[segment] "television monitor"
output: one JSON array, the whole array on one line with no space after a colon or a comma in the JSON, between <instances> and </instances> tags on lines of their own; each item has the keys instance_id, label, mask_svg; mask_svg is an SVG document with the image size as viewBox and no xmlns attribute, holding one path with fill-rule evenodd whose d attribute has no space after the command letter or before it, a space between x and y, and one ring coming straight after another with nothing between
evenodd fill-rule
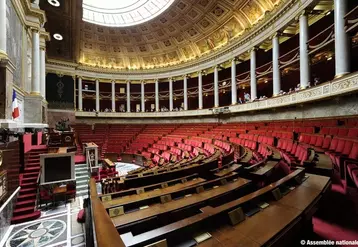
<instances>
[{"instance_id":1,"label":"television monitor","mask_svg":"<svg viewBox=\"0 0 358 247\"><path fill-rule=\"evenodd\" d=\"M44 154L40 155L41 167L41 181L40 179L41 184L54 183L64 181L75 180L74 165L74 153L50 153L48 154Z\"/></svg>"}]
</instances>

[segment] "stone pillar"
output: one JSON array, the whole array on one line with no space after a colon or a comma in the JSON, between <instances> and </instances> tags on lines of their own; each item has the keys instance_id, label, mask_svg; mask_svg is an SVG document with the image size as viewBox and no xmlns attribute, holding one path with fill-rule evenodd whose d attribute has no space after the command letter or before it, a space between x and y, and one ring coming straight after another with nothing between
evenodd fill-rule
<instances>
[{"instance_id":1,"label":"stone pillar","mask_svg":"<svg viewBox=\"0 0 358 247\"><path fill-rule=\"evenodd\" d=\"M143 81L141 81L141 111L144 112L145 112L145 82Z\"/></svg>"},{"instance_id":2,"label":"stone pillar","mask_svg":"<svg viewBox=\"0 0 358 247\"><path fill-rule=\"evenodd\" d=\"M158 112L159 112L159 83L158 78L155 82L155 111Z\"/></svg>"},{"instance_id":3,"label":"stone pillar","mask_svg":"<svg viewBox=\"0 0 358 247\"><path fill-rule=\"evenodd\" d=\"M219 107L219 85L218 70L218 66L215 66L214 71L214 107Z\"/></svg>"},{"instance_id":4,"label":"stone pillar","mask_svg":"<svg viewBox=\"0 0 358 247\"><path fill-rule=\"evenodd\" d=\"M184 110L188 110L188 95L187 80L187 75L184 75L183 83L184 99Z\"/></svg>"},{"instance_id":5,"label":"stone pillar","mask_svg":"<svg viewBox=\"0 0 358 247\"><path fill-rule=\"evenodd\" d=\"M254 48L251 50L250 67L250 80L251 96L251 100L253 100L257 98L257 86L256 69L256 48Z\"/></svg>"},{"instance_id":6,"label":"stone pillar","mask_svg":"<svg viewBox=\"0 0 358 247\"><path fill-rule=\"evenodd\" d=\"M34 95L40 95L40 48L40 44L39 31L33 28L32 33L32 85L31 94Z\"/></svg>"},{"instance_id":7,"label":"stone pillar","mask_svg":"<svg viewBox=\"0 0 358 247\"><path fill-rule=\"evenodd\" d=\"M83 89L82 81L82 77L78 77L78 110L81 111L83 110L83 102L82 87Z\"/></svg>"},{"instance_id":8,"label":"stone pillar","mask_svg":"<svg viewBox=\"0 0 358 247\"><path fill-rule=\"evenodd\" d=\"M46 99L46 55L45 48L43 47L41 47L40 52L40 88L41 94L44 99Z\"/></svg>"},{"instance_id":9,"label":"stone pillar","mask_svg":"<svg viewBox=\"0 0 358 247\"><path fill-rule=\"evenodd\" d=\"M334 21L335 43L335 77L339 77L344 75L350 73L350 55L349 57L350 44L349 37L345 30L345 16L347 13L347 8L348 0L334 0Z\"/></svg>"},{"instance_id":10,"label":"stone pillar","mask_svg":"<svg viewBox=\"0 0 358 247\"><path fill-rule=\"evenodd\" d=\"M236 76L236 60L234 57L231 62L231 87L232 105L238 104L237 103L237 93Z\"/></svg>"},{"instance_id":11,"label":"stone pillar","mask_svg":"<svg viewBox=\"0 0 358 247\"><path fill-rule=\"evenodd\" d=\"M130 89L130 81L127 81L127 112L131 112L131 105L130 92L131 94Z\"/></svg>"},{"instance_id":12,"label":"stone pillar","mask_svg":"<svg viewBox=\"0 0 358 247\"><path fill-rule=\"evenodd\" d=\"M202 72L201 70L198 74L198 107L199 109L203 109L203 94L202 77Z\"/></svg>"},{"instance_id":13,"label":"stone pillar","mask_svg":"<svg viewBox=\"0 0 358 247\"><path fill-rule=\"evenodd\" d=\"M279 39L278 34L275 34L273 38L272 39L272 60L273 72L273 96L277 96L279 93L281 89L281 79L280 68L279 59L280 55L279 48Z\"/></svg>"},{"instance_id":14,"label":"stone pillar","mask_svg":"<svg viewBox=\"0 0 358 247\"><path fill-rule=\"evenodd\" d=\"M171 78L169 78L169 111L173 111L173 79Z\"/></svg>"},{"instance_id":15,"label":"stone pillar","mask_svg":"<svg viewBox=\"0 0 358 247\"><path fill-rule=\"evenodd\" d=\"M3 54L7 54L7 31L6 24L7 20L6 13L6 0L0 0L0 55Z\"/></svg>"},{"instance_id":16,"label":"stone pillar","mask_svg":"<svg viewBox=\"0 0 358 247\"><path fill-rule=\"evenodd\" d=\"M100 110L100 98L99 94L100 94L99 84L99 80L97 78L96 80L96 111L99 112Z\"/></svg>"},{"instance_id":17,"label":"stone pillar","mask_svg":"<svg viewBox=\"0 0 358 247\"><path fill-rule=\"evenodd\" d=\"M308 50L308 19L305 13L304 13L300 15L299 20L300 29L299 33L300 57L300 85L302 89L304 89L308 87L310 80L310 66Z\"/></svg>"},{"instance_id":18,"label":"stone pillar","mask_svg":"<svg viewBox=\"0 0 358 247\"><path fill-rule=\"evenodd\" d=\"M116 94L115 96L116 92L115 88L116 84L114 80L111 83L111 96L112 108L112 112L116 112Z\"/></svg>"}]
</instances>

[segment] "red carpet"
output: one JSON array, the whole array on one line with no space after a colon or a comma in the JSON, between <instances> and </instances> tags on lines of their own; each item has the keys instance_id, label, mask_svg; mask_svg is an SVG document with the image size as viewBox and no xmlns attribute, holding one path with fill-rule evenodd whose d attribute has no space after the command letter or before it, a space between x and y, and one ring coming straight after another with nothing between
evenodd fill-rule
<instances>
[{"instance_id":1,"label":"red carpet","mask_svg":"<svg viewBox=\"0 0 358 247\"><path fill-rule=\"evenodd\" d=\"M335 241L346 240L358 240L358 190L350 187L347 191L336 174L332 179L332 188L323 199L318 210L313 218L314 232L312 236L307 236L301 239L312 240L331 240Z\"/></svg>"},{"instance_id":2,"label":"red carpet","mask_svg":"<svg viewBox=\"0 0 358 247\"><path fill-rule=\"evenodd\" d=\"M86 160L84 155L82 155L76 154L75 157L75 164L82 164L86 163Z\"/></svg>"},{"instance_id":3,"label":"red carpet","mask_svg":"<svg viewBox=\"0 0 358 247\"><path fill-rule=\"evenodd\" d=\"M40 154L47 153L47 149L42 146L38 146L25 154L25 168L24 173L20 174L20 187L21 187L13 213L11 224L16 224L33 220L37 219L41 216L41 212L36 209L37 180L39 174L40 168Z\"/></svg>"}]
</instances>

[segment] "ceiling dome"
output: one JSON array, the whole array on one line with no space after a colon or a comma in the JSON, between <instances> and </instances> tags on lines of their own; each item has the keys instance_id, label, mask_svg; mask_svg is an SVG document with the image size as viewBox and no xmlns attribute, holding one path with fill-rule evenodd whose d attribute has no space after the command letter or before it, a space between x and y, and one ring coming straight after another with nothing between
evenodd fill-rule
<instances>
[{"instance_id":1,"label":"ceiling dome","mask_svg":"<svg viewBox=\"0 0 358 247\"><path fill-rule=\"evenodd\" d=\"M150 20L154 18L159 15L167 9L175 0L127 0L123 1L113 0L83 0L83 20L87 22L105 26L118 27L126 27L140 24Z\"/></svg>"}]
</instances>

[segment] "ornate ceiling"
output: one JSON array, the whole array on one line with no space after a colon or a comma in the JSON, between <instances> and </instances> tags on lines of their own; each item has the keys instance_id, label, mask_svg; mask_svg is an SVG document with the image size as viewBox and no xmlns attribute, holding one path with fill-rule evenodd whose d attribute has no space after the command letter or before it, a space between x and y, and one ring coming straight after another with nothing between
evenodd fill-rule
<instances>
[{"instance_id":1,"label":"ornate ceiling","mask_svg":"<svg viewBox=\"0 0 358 247\"><path fill-rule=\"evenodd\" d=\"M78 16L82 17L82 1L72 0L60 0L61 4L59 8L53 7L43 0L40 6L47 12L48 20L47 28L51 33L56 32L61 33L64 37L63 41L51 41L48 46L48 53L50 58L63 59L89 66L119 69L149 69L166 67L184 63L204 56L233 42L268 13L285 0L177 0L162 14L150 21L131 27L111 27L101 26L82 21Z\"/></svg>"}]
</instances>

